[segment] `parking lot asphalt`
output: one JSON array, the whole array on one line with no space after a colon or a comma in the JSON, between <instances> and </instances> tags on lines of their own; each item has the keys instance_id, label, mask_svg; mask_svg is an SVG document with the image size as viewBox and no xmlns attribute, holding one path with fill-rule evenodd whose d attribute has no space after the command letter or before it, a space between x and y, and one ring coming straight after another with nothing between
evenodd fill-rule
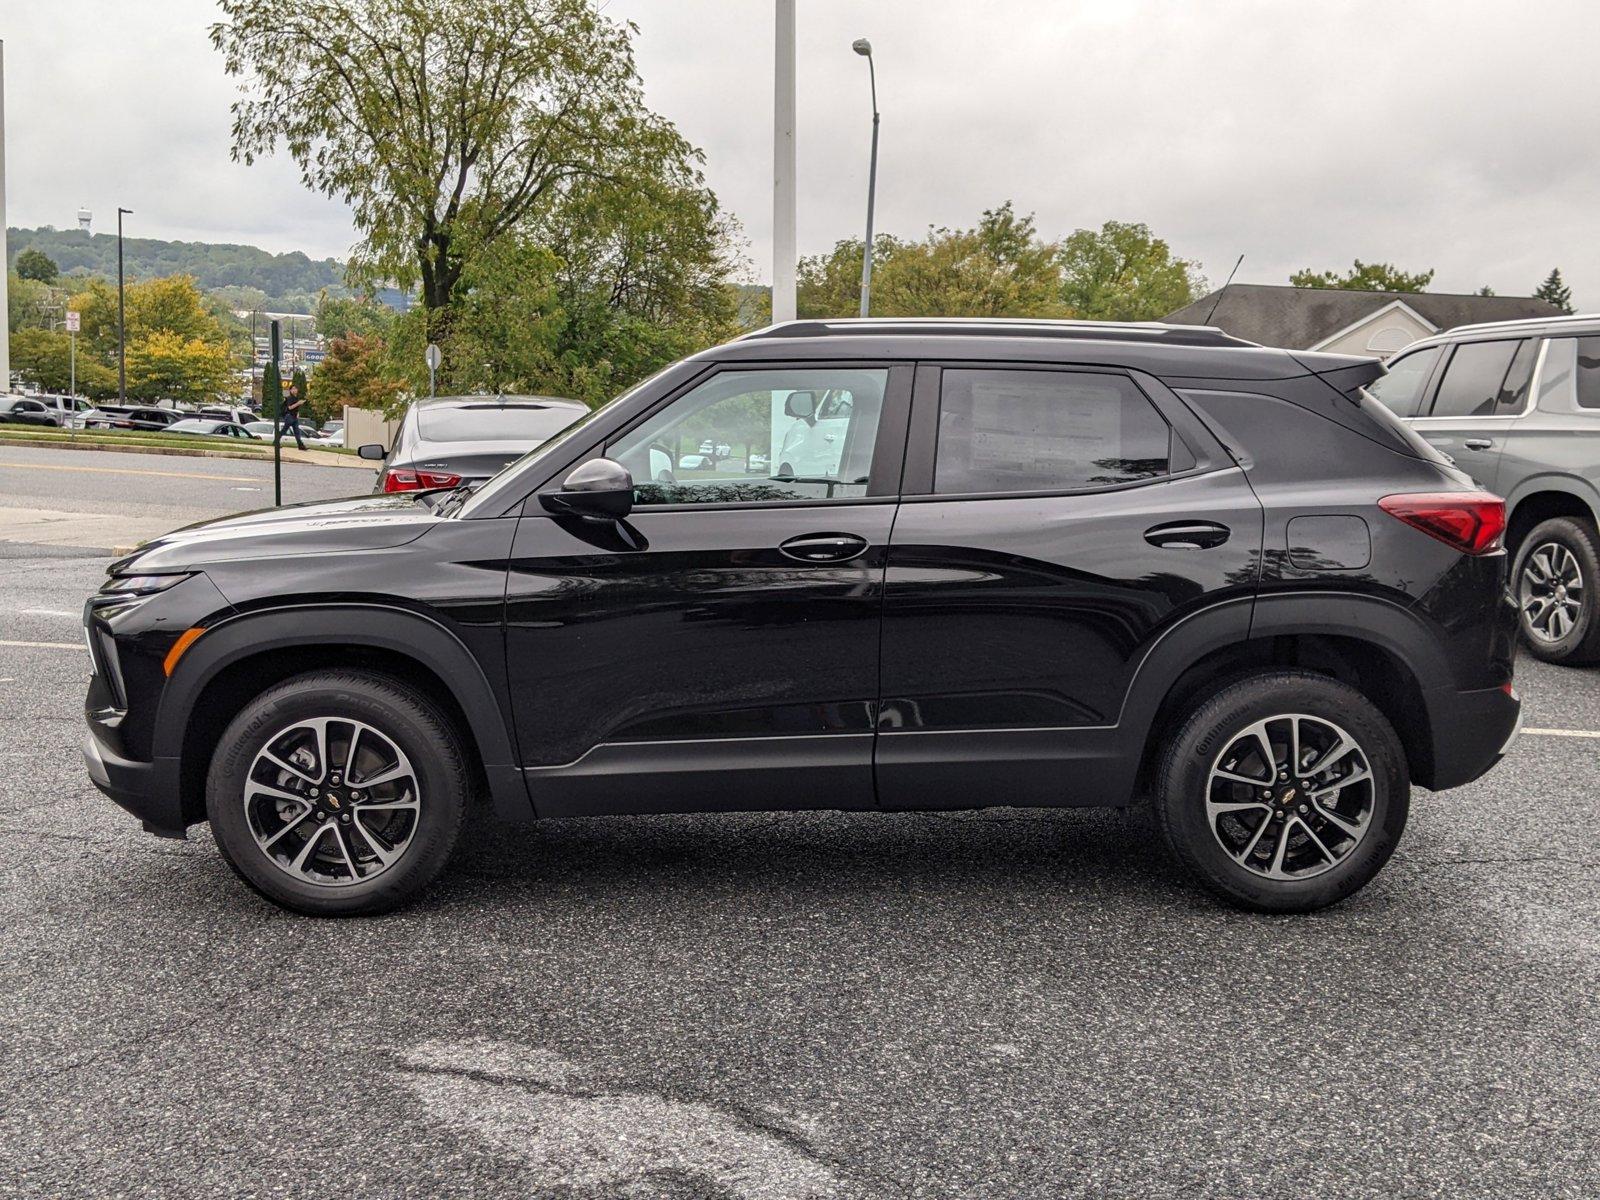
<instances>
[{"instance_id":1,"label":"parking lot asphalt","mask_svg":"<svg viewBox=\"0 0 1600 1200\"><path fill-rule=\"evenodd\" d=\"M0 598L0 1196L1069 1197L1590 1197L1600 1194L1600 903L1600 738L1532 734L1485 780L1447 794L1416 793L1407 837L1386 871L1354 900L1312 917L1259 917L1223 909L1186 882L1164 856L1145 812L995 810L934 815L708 816L567 821L471 831L446 877L413 908L383 918L324 922L282 914L237 883L200 826L186 843L150 839L87 782L78 755L86 667L76 616L106 560L80 551L10 548ZM1600 673L1522 664L1520 682L1535 730L1600 731Z\"/></svg>"}]
</instances>

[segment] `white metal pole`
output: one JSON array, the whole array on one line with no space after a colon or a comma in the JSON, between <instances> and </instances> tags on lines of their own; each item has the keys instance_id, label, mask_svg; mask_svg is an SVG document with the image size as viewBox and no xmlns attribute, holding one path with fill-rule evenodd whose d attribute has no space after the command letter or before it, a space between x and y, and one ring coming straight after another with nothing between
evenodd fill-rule
<instances>
[{"instance_id":1,"label":"white metal pole","mask_svg":"<svg viewBox=\"0 0 1600 1200\"><path fill-rule=\"evenodd\" d=\"M5 154L4 71L4 42L0 39L0 313L9 312L7 267L8 261L6 227ZM9 325L5 336L0 336L0 393L8 392L10 388L9 339Z\"/></svg>"},{"instance_id":2,"label":"white metal pole","mask_svg":"<svg viewBox=\"0 0 1600 1200\"><path fill-rule=\"evenodd\" d=\"M774 322L794 320L796 316L796 143L795 0L775 0L775 40L773 258L772 317Z\"/></svg>"}]
</instances>

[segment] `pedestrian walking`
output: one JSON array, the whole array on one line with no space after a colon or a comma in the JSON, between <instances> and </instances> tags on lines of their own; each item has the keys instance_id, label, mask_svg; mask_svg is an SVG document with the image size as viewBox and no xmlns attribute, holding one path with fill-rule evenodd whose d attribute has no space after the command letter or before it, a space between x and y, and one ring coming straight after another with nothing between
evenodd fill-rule
<instances>
[{"instance_id":1,"label":"pedestrian walking","mask_svg":"<svg viewBox=\"0 0 1600 1200\"><path fill-rule=\"evenodd\" d=\"M302 451L306 448L302 439L299 417L299 411L305 402L297 383L291 382L284 395L285 403L284 419L280 439L283 433L292 432L298 448Z\"/></svg>"}]
</instances>

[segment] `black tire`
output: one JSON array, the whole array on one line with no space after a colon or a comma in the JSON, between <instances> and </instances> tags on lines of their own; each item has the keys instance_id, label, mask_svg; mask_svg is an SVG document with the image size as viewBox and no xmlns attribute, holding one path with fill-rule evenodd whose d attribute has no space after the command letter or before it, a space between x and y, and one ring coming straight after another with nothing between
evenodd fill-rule
<instances>
[{"instance_id":1,"label":"black tire","mask_svg":"<svg viewBox=\"0 0 1600 1200\"><path fill-rule=\"evenodd\" d=\"M307 915L336 916L381 913L405 903L433 881L445 866L456 843L472 792L472 775L459 733L443 714L402 681L379 674L350 670L308 672L273 686L246 704L223 733L212 759L206 786L207 812L218 848L233 870L254 890L281 906ZM274 863L257 842L245 812L244 785L257 756L283 730L295 722L325 716L365 723L402 750L410 761L421 800L409 838L396 862L369 878L337 887L298 878Z\"/></svg>"},{"instance_id":2,"label":"black tire","mask_svg":"<svg viewBox=\"0 0 1600 1200\"><path fill-rule=\"evenodd\" d=\"M777 474L779 478L786 477L792 477L795 473L791 464L787 463L781 464Z\"/></svg>"},{"instance_id":3,"label":"black tire","mask_svg":"<svg viewBox=\"0 0 1600 1200\"><path fill-rule=\"evenodd\" d=\"M1559 517L1542 522L1526 534L1518 548L1509 583L1519 608L1519 627L1524 644L1534 656L1548 663L1571 666L1590 665L1600 660L1600 536L1591 522L1583 518ZM1554 639L1535 625L1529 602L1544 591L1527 576L1531 559L1553 545L1569 553L1580 574L1581 600L1578 613L1570 628Z\"/></svg>"},{"instance_id":4,"label":"black tire","mask_svg":"<svg viewBox=\"0 0 1600 1200\"><path fill-rule=\"evenodd\" d=\"M1375 876L1394 850L1404 830L1409 810L1409 773L1403 747L1386 717L1354 688L1319 674L1286 669L1264 671L1233 680L1196 702L1182 717L1160 755L1154 803L1156 820L1173 855L1207 889L1237 907L1262 912L1308 912L1333 904L1356 892ZM1253 724L1281 714L1298 714L1335 725L1355 741L1371 770L1370 788L1355 785L1350 794L1357 801L1369 804L1361 836L1334 864L1304 878L1273 879L1248 868L1226 850L1213 826L1207 802L1213 768ZM1308 859L1312 854L1294 812L1280 794L1272 803L1285 809L1286 822ZM1298 782L1290 779L1273 787L1285 790Z\"/></svg>"}]
</instances>

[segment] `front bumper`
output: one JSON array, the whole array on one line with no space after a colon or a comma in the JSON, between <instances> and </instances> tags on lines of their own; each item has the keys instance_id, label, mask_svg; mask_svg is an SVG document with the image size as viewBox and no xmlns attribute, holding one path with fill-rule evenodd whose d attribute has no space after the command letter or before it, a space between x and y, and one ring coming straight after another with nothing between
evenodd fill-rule
<instances>
[{"instance_id":1,"label":"front bumper","mask_svg":"<svg viewBox=\"0 0 1600 1200\"><path fill-rule=\"evenodd\" d=\"M82 748L87 773L97 788L120 806L142 820L144 831L164 837L182 839L186 836L179 795L177 761L158 758L151 762L139 762L124 757L100 734L92 712Z\"/></svg>"},{"instance_id":2,"label":"front bumper","mask_svg":"<svg viewBox=\"0 0 1600 1200\"><path fill-rule=\"evenodd\" d=\"M1461 786L1476 780L1493 768L1509 749L1521 727L1522 707L1517 691L1497 688L1470 691L1438 690L1427 697L1432 734L1433 766L1428 778L1419 778L1415 781L1435 791Z\"/></svg>"}]
</instances>

